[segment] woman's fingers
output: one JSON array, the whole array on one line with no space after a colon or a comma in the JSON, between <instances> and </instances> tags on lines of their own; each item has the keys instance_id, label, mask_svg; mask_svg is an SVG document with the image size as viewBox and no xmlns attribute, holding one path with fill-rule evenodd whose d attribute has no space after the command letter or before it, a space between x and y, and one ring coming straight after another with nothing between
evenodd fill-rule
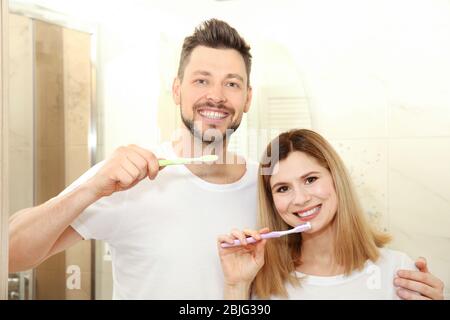
<instances>
[{"instance_id":1,"label":"woman's fingers","mask_svg":"<svg viewBox=\"0 0 450 320\"><path fill-rule=\"evenodd\" d=\"M244 229L243 231L247 236L251 236L252 237L256 240L258 241L262 239L260 233L258 231L251 229Z\"/></svg>"},{"instance_id":2,"label":"woman's fingers","mask_svg":"<svg viewBox=\"0 0 450 320\"><path fill-rule=\"evenodd\" d=\"M219 235L218 238L218 243L221 244L223 243L234 244L234 239L229 235Z\"/></svg>"},{"instance_id":3,"label":"woman's fingers","mask_svg":"<svg viewBox=\"0 0 450 320\"><path fill-rule=\"evenodd\" d=\"M245 233L242 231L237 229L233 229L230 234L240 241L242 245L247 245L247 242Z\"/></svg>"}]
</instances>

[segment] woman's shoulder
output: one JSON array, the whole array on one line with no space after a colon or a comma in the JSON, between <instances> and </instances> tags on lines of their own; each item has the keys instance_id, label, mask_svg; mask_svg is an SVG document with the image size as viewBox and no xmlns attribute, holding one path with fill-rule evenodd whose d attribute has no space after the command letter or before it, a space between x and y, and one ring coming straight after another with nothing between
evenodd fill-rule
<instances>
[{"instance_id":1,"label":"woman's shoulder","mask_svg":"<svg viewBox=\"0 0 450 320\"><path fill-rule=\"evenodd\" d=\"M415 270L416 268L414 262L408 254L402 251L397 250L388 248L380 248L380 256L377 262L378 265L390 268L396 269L404 269Z\"/></svg>"}]
</instances>

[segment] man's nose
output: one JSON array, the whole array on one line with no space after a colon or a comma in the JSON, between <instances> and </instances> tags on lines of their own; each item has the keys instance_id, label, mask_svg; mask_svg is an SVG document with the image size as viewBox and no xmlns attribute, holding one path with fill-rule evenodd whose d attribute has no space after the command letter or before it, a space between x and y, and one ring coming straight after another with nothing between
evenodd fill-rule
<instances>
[{"instance_id":1,"label":"man's nose","mask_svg":"<svg viewBox=\"0 0 450 320\"><path fill-rule=\"evenodd\" d=\"M212 101L217 104L217 103L221 103L225 101L226 99L223 93L223 89L221 85L213 85L215 86L211 86L206 98L211 101Z\"/></svg>"}]
</instances>

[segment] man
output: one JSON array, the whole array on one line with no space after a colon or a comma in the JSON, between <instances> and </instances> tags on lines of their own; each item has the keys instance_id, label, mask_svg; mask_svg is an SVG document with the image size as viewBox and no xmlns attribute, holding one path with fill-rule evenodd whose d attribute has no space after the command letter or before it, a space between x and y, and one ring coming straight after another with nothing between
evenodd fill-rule
<instances>
[{"instance_id":1,"label":"man","mask_svg":"<svg viewBox=\"0 0 450 320\"><path fill-rule=\"evenodd\" d=\"M173 99L180 108L182 122L179 137L150 151L134 145L118 148L109 159L93 167L58 196L39 206L23 210L15 214L10 220L10 273L33 268L49 257L68 248L82 239L104 239L111 248L114 280L113 299L223 299L222 277L216 246L216 236L235 227L254 226L256 222L256 188L257 166L227 151L228 136L239 126L243 113L248 112L252 96L250 81L251 59L250 48L234 29L224 22L213 19L203 23L183 44L178 73L173 85ZM160 170L158 158L195 157L214 153L220 158L213 164L192 164L184 166L171 166ZM425 271L413 273L411 277L422 277L419 281L409 282L403 286L408 289L410 283L422 286L419 291L431 298L439 298L442 293L437 279Z\"/></svg>"}]
</instances>

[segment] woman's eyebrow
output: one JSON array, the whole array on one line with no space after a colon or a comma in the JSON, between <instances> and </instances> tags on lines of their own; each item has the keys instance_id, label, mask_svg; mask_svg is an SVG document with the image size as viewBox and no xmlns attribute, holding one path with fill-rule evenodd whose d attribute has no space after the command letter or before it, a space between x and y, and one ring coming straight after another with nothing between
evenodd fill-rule
<instances>
[{"instance_id":1,"label":"woman's eyebrow","mask_svg":"<svg viewBox=\"0 0 450 320\"><path fill-rule=\"evenodd\" d=\"M320 172L316 171L311 171L301 176L300 178L303 179L312 174L320 174ZM278 182L271 187L271 189L272 189L279 185L285 184L285 182L281 182L283 181L279 182Z\"/></svg>"}]
</instances>

